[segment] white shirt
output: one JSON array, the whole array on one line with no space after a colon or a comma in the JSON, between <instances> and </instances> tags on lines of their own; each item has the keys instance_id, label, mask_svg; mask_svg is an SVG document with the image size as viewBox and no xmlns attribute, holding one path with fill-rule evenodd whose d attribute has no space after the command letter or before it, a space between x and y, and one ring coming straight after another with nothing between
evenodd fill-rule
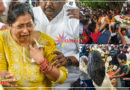
<instances>
[{"instance_id":1,"label":"white shirt","mask_svg":"<svg viewBox=\"0 0 130 90\"><path fill-rule=\"evenodd\" d=\"M0 30L2 27L3 26L6 24L0 22Z\"/></svg>"},{"instance_id":2,"label":"white shirt","mask_svg":"<svg viewBox=\"0 0 130 90\"><path fill-rule=\"evenodd\" d=\"M63 35L67 40L70 39L74 39L79 37L79 20L77 19L69 19L69 17L67 15L67 11L68 7L65 5L64 5L62 10L60 12L53 20L49 22L48 18L46 16L39 5L39 7L34 7L33 10L35 19L36 27L35 25L35 30L41 31L42 32L48 35L54 39L55 40L59 40L56 38L60 36L58 35ZM79 61L78 41L77 43L64 43L64 47L61 47L59 42L56 42L56 44L59 52L60 50L64 55L65 56L75 56ZM76 80L78 77L79 79L79 74L78 67L68 66L70 67L67 67L69 71L69 79L68 77L67 82L72 82Z\"/></svg>"},{"instance_id":3,"label":"white shirt","mask_svg":"<svg viewBox=\"0 0 130 90\"><path fill-rule=\"evenodd\" d=\"M1 17L4 23L5 22L6 22L8 14L9 7L12 0L3 0L3 1L5 8L6 8ZM27 1L25 0L18 0L17 2L25 3Z\"/></svg>"},{"instance_id":4,"label":"white shirt","mask_svg":"<svg viewBox=\"0 0 130 90\"><path fill-rule=\"evenodd\" d=\"M129 38L125 35L124 37L126 41L127 44L130 44L130 38Z\"/></svg>"},{"instance_id":5,"label":"white shirt","mask_svg":"<svg viewBox=\"0 0 130 90\"><path fill-rule=\"evenodd\" d=\"M83 24L80 23L79 30L79 34L83 34Z\"/></svg>"}]
</instances>

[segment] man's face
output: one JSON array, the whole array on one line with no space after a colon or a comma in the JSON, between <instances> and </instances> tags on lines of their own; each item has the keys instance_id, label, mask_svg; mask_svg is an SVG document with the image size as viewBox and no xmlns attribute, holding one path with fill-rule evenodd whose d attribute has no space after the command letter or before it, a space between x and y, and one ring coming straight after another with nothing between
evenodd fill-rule
<instances>
[{"instance_id":1,"label":"man's face","mask_svg":"<svg viewBox=\"0 0 130 90\"><path fill-rule=\"evenodd\" d=\"M16 42L18 42L22 43L29 42L29 41L31 37L31 32L33 31L34 27L33 21L31 15L27 13L26 14L18 17L14 23L10 26L11 34L13 38Z\"/></svg>"},{"instance_id":2,"label":"man's face","mask_svg":"<svg viewBox=\"0 0 130 90\"><path fill-rule=\"evenodd\" d=\"M126 30L123 30L122 33L124 35L126 35Z\"/></svg>"},{"instance_id":3,"label":"man's face","mask_svg":"<svg viewBox=\"0 0 130 90\"><path fill-rule=\"evenodd\" d=\"M65 4L65 0L42 0L42 2L40 2L40 5L43 11L46 15L47 17L52 19L53 18L58 15L58 14L61 10L62 9L64 4Z\"/></svg>"},{"instance_id":4,"label":"man's face","mask_svg":"<svg viewBox=\"0 0 130 90\"><path fill-rule=\"evenodd\" d=\"M118 58L119 65L120 63L121 65L124 64L125 60L122 59L122 60Z\"/></svg>"},{"instance_id":5,"label":"man's face","mask_svg":"<svg viewBox=\"0 0 130 90\"><path fill-rule=\"evenodd\" d=\"M121 63L122 63L122 60L118 58L118 62Z\"/></svg>"}]
</instances>

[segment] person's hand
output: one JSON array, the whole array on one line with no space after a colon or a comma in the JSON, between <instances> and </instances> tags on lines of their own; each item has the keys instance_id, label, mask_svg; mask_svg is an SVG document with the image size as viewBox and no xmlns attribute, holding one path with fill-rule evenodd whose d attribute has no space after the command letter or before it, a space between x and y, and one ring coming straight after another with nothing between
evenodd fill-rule
<instances>
[{"instance_id":1,"label":"person's hand","mask_svg":"<svg viewBox=\"0 0 130 90\"><path fill-rule=\"evenodd\" d=\"M130 78L123 78L123 80L130 80Z\"/></svg>"},{"instance_id":2,"label":"person's hand","mask_svg":"<svg viewBox=\"0 0 130 90\"><path fill-rule=\"evenodd\" d=\"M111 22L109 22L109 27L111 27Z\"/></svg>"},{"instance_id":3,"label":"person's hand","mask_svg":"<svg viewBox=\"0 0 130 90\"><path fill-rule=\"evenodd\" d=\"M58 67L58 68L62 66L66 66L68 63L67 63L67 58L60 52L59 51L52 52L52 54L56 54L57 56L53 58L53 60L51 62L55 64L53 64L55 66ZM54 63L55 62L55 63Z\"/></svg>"},{"instance_id":4,"label":"person's hand","mask_svg":"<svg viewBox=\"0 0 130 90\"><path fill-rule=\"evenodd\" d=\"M13 76L12 74L6 71L1 71L0 74L0 79L7 79L7 83L5 84L4 85L4 86L9 87L16 87L18 85L14 83L18 82L17 81Z\"/></svg>"},{"instance_id":5,"label":"person's hand","mask_svg":"<svg viewBox=\"0 0 130 90\"><path fill-rule=\"evenodd\" d=\"M79 15L80 11L79 9L69 9L66 11L70 12L68 14L69 18L75 18L79 19Z\"/></svg>"},{"instance_id":6,"label":"person's hand","mask_svg":"<svg viewBox=\"0 0 130 90\"><path fill-rule=\"evenodd\" d=\"M43 52L43 48L39 48L35 45L30 45L30 57L34 59L38 65L39 64L44 60Z\"/></svg>"},{"instance_id":7,"label":"person's hand","mask_svg":"<svg viewBox=\"0 0 130 90\"><path fill-rule=\"evenodd\" d=\"M121 27L119 25L118 32L116 33L121 34Z\"/></svg>"},{"instance_id":8,"label":"person's hand","mask_svg":"<svg viewBox=\"0 0 130 90\"><path fill-rule=\"evenodd\" d=\"M109 30L112 34L111 26L111 22L109 22Z\"/></svg>"},{"instance_id":9,"label":"person's hand","mask_svg":"<svg viewBox=\"0 0 130 90\"><path fill-rule=\"evenodd\" d=\"M111 81L114 77L115 76L110 76L109 78Z\"/></svg>"},{"instance_id":10,"label":"person's hand","mask_svg":"<svg viewBox=\"0 0 130 90\"><path fill-rule=\"evenodd\" d=\"M108 78L111 80L114 78L111 76Z\"/></svg>"}]
</instances>

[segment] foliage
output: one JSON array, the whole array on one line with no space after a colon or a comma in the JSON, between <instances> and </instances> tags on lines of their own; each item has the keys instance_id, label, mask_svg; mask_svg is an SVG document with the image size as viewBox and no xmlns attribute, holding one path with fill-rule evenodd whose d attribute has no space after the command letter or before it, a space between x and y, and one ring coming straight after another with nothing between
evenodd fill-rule
<instances>
[{"instance_id":1,"label":"foliage","mask_svg":"<svg viewBox=\"0 0 130 90\"><path fill-rule=\"evenodd\" d=\"M110 1L106 0L80 0L80 3L84 6L91 7L93 9L101 8L105 8L110 9L108 8L114 9L118 8L121 9L123 2L127 0L108 0Z\"/></svg>"}]
</instances>

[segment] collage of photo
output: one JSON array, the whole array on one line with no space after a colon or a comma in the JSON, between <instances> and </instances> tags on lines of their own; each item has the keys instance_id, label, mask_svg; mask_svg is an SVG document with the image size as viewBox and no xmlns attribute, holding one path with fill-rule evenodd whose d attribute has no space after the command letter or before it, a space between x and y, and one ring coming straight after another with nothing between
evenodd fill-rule
<instances>
[{"instance_id":1,"label":"collage of photo","mask_svg":"<svg viewBox=\"0 0 130 90\"><path fill-rule=\"evenodd\" d=\"M0 0L0 90L130 90L130 0Z\"/></svg>"}]
</instances>

